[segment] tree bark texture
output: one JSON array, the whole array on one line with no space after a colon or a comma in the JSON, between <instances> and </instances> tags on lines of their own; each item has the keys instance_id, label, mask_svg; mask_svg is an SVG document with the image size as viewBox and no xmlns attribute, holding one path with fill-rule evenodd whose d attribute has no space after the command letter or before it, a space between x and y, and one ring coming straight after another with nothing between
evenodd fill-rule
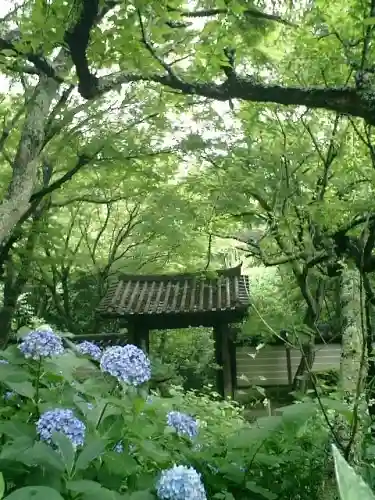
<instances>
[{"instance_id":1,"label":"tree bark texture","mask_svg":"<svg viewBox=\"0 0 375 500\"><path fill-rule=\"evenodd\" d=\"M60 84L51 78L41 75L32 95L26 106L25 118L15 158L12 167L12 176L6 197L0 204L0 248L5 245L13 229L30 207L30 199L35 189L40 159L39 155L43 147L46 134L46 126L51 106L53 102L58 96ZM71 66L71 61L63 49L56 59L56 65L65 70Z\"/></svg>"},{"instance_id":2,"label":"tree bark texture","mask_svg":"<svg viewBox=\"0 0 375 500\"><path fill-rule=\"evenodd\" d=\"M19 297L23 291L24 287L27 282L29 276L29 272L32 262L32 256L38 237L40 229L40 218L41 214L34 219L21 255L21 261L19 265L18 272L15 268L12 259L9 259L6 266L3 296L3 305L0 309L0 348L5 348L7 344L11 331L13 317L16 310Z\"/></svg>"},{"instance_id":3,"label":"tree bark texture","mask_svg":"<svg viewBox=\"0 0 375 500\"><path fill-rule=\"evenodd\" d=\"M342 345L340 369L340 390L343 399L348 405L352 412L352 420L350 424L342 419L338 430L341 441L346 450L346 459L355 465L360 463L362 452L362 442L365 424L368 420L368 411L366 402L365 389L368 367L366 318L365 309L365 297L362 280L358 270L344 269L342 276L341 310L342 314Z\"/></svg>"}]
</instances>

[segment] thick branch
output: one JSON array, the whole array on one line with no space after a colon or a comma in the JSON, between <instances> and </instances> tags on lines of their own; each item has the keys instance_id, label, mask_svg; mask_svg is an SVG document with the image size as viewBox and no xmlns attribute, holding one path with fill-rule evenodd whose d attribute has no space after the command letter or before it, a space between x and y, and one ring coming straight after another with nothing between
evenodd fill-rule
<instances>
[{"instance_id":1,"label":"thick branch","mask_svg":"<svg viewBox=\"0 0 375 500\"><path fill-rule=\"evenodd\" d=\"M90 71L86 53L89 43L90 37L90 33L98 18L99 10L99 0L82 0L81 9L79 13L78 19L75 25L65 33L64 40L68 45L73 63L74 63L79 81L78 89L83 97L88 98L94 93L97 85L97 79Z\"/></svg>"},{"instance_id":2,"label":"thick branch","mask_svg":"<svg viewBox=\"0 0 375 500\"><path fill-rule=\"evenodd\" d=\"M22 57L26 59L35 66L36 70L36 74L40 73L45 75L55 80L59 83L63 83L63 78L57 74L55 69L51 63L47 59L41 55L36 54L32 52L23 52L16 49L14 44L12 40L8 40L5 36L0 39L0 52L5 50L7 51L11 51L14 53L14 57ZM30 73L30 69L26 72Z\"/></svg>"},{"instance_id":3,"label":"thick branch","mask_svg":"<svg viewBox=\"0 0 375 500\"><path fill-rule=\"evenodd\" d=\"M214 8L198 10L195 11L181 10L172 7L168 7L169 12L178 12L181 17L190 18L197 18L212 17L220 15L226 15L231 13L230 9L226 8ZM243 16L251 18L261 20L273 21L279 23L290 26L294 26L294 24L284 19L279 16L262 12L257 9L253 8L248 8L243 11Z\"/></svg>"},{"instance_id":4,"label":"thick branch","mask_svg":"<svg viewBox=\"0 0 375 500\"><path fill-rule=\"evenodd\" d=\"M183 80L175 75L166 74L162 75L158 74L148 75L120 72L98 78L96 94L91 97L102 94L124 83L143 81L155 82L179 91L183 94L197 95L220 101L228 101L232 99L237 99L254 102L275 103L284 105L305 106L309 108L324 109L344 115L361 117L371 124L375 124L375 98L360 92L353 87L339 88L312 87L308 88L294 87L286 87L278 85L269 85L256 82L250 77L236 76L229 81L219 84L211 82L195 82L191 83Z\"/></svg>"}]
</instances>

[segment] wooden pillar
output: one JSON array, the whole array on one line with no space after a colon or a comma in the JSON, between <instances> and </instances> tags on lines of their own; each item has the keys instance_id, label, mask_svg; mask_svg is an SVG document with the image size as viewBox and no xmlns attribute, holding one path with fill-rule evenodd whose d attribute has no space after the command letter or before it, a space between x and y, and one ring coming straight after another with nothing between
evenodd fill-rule
<instances>
[{"instance_id":1,"label":"wooden pillar","mask_svg":"<svg viewBox=\"0 0 375 500\"><path fill-rule=\"evenodd\" d=\"M141 348L144 352L148 354L150 349L149 340L149 329L145 327L141 327L138 331L138 335L137 333L138 338L138 342L136 345Z\"/></svg>"},{"instance_id":2,"label":"wooden pillar","mask_svg":"<svg viewBox=\"0 0 375 500\"><path fill-rule=\"evenodd\" d=\"M135 327L133 323L129 323L128 325L127 323L127 336L126 334L128 344L134 344L135 346L136 334Z\"/></svg>"},{"instance_id":3,"label":"wooden pillar","mask_svg":"<svg viewBox=\"0 0 375 500\"><path fill-rule=\"evenodd\" d=\"M234 391L236 383L236 369L234 360L235 358L235 347L231 338L229 325L226 324L217 325L213 328L215 347L215 359L217 364L221 369L217 369L217 392L224 397L234 397Z\"/></svg>"},{"instance_id":4,"label":"wooden pillar","mask_svg":"<svg viewBox=\"0 0 375 500\"><path fill-rule=\"evenodd\" d=\"M135 323L128 326L128 342L133 344L142 349L145 353L149 353L149 328L139 323Z\"/></svg>"}]
</instances>

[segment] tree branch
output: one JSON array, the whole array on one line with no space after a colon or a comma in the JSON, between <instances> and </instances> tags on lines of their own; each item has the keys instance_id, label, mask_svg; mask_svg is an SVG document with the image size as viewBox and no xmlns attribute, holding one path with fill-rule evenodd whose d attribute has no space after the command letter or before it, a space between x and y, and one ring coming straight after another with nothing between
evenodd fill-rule
<instances>
[{"instance_id":1,"label":"tree branch","mask_svg":"<svg viewBox=\"0 0 375 500\"><path fill-rule=\"evenodd\" d=\"M14 53L14 57L20 57L26 59L33 64L36 69L38 73L41 73L55 80L59 83L63 83L63 78L57 74L56 70L53 66L44 56L36 54L32 52L23 52L19 50L15 47L14 42L10 37L10 39L6 37L0 37L0 53L5 50Z\"/></svg>"},{"instance_id":2,"label":"tree branch","mask_svg":"<svg viewBox=\"0 0 375 500\"><path fill-rule=\"evenodd\" d=\"M76 163L74 167L48 186L40 190L33 194L30 198L30 202L34 202L41 199L45 196L60 188L63 184L69 180L84 166L94 159L97 153L90 156L84 154L80 154Z\"/></svg>"},{"instance_id":3,"label":"tree branch","mask_svg":"<svg viewBox=\"0 0 375 500\"><path fill-rule=\"evenodd\" d=\"M119 195L112 198L92 198L89 196L80 196L68 199L69 200L58 202L52 202L50 207L64 207L76 203L85 203L97 205L106 205L112 203L116 203L116 202L125 200L128 197L123 195Z\"/></svg>"},{"instance_id":4,"label":"tree branch","mask_svg":"<svg viewBox=\"0 0 375 500\"><path fill-rule=\"evenodd\" d=\"M357 90L353 87L334 87L330 88L320 87L303 88L299 87L287 87L279 85L272 85L255 82L252 77L237 75L229 81L219 84L212 82L188 82L183 80L175 75L172 77L168 74L153 74L149 75L120 72L98 78L96 92L87 98L93 98L103 94L124 83L144 81L158 83L185 94L196 95L219 101L226 101L237 99L253 102L275 103L284 105L303 106L313 109L323 109L346 115L361 117L371 124L375 124L375 115L372 110L375 105L375 99L368 95Z\"/></svg>"},{"instance_id":5,"label":"tree branch","mask_svg":"<svg viewBox=\"0 0 375 500\"><path fill-rule=\"evenodd\" d=\"M357 88L345 86L341 87L309 87L303 88L295 86L286 87L281 85L260 83L249 76L235 75L230 79L220 84L213 81L201 82L193 82L185 81L168 67L163 74L130 73L122 71L98 78L90 72L86 53L90 38L90 32L104 14L120 2L114 0L105 2L105 6L100 11L99 0L76 0L81 8L78 20L65 34L65 41L69 47L72 59L75 65L79 81L78 90L83 98L90 100L118 87L123 84L140 81L158 83L183 94L196 95L220 101L229 101L236 99L253 102L274 103L289 106L305 106L312 109L323 109L343 115L362 117L368 124L375 125L375 95ZM57 72L53 65L43 57L35 54L22 54L16 51L13 43L3 37L0 41L0 51L6 49L15 51L15 56L19 55L29 60L39 71L61 83L63 79ZM230 13L229 9L216 9L203 11L180 11L186 17L202 17L209 14L223 14ZM280 21L271 15L260 13L255 9L248 9L245 13L249 16Z\"/></svg>"},{"instance_id":6,"label":"tree branch","mask_svg":"<svg viewBox=\"0 0 375 500\"><path fill-rule=\"evenodd\" d=\"M191 11L187 10L182 10L168 6L167 8L169 12L179 13L181 17L186 18L195 18L214 17L220 15L224 15L231 14L231 10L228 8L214 8ZM279 16L262 12L257 9L253 8L248 8L243 11L243 15L255 19L269 21L273 21L279 23L290 26L296 26L296 25L284 19Z\"/></svg>"}]
</instances>

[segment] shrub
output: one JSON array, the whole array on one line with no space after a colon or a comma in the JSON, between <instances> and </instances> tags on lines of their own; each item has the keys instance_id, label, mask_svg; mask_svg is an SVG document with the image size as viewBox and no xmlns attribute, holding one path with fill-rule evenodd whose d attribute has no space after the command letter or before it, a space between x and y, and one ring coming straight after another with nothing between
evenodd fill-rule
<instances>
[{"instance_id":1,"label":"shrub","mask_svg":"<svg viewBox=\"0 0 375 500\"><path fill-rule=\"evenodd\" d=\"M324 467L327 436L313 406L294 405L294 410L281 416L261 418L252 426L243 417L243 409L234 402L220 400L217 394L211 393L204 396L193 391L183 392L182 388L172 387L169 398L161 398L157 393L149 394L146 383L150 375L147 359L133 346L122 347L110 356L113 348L105 350L100 362L89 358L91 351L86 344L84 351L66 349L61 354L59 341L53 338L53 333L34 333L23 338L21 345L8 347L1 356L5 361L0 364L0 381L3 387L3 405L0 411L0 433L1 439L0 466L5 482L6 500L26 500L31 494L38 500L48 496L55 500L67 499L100 500L169 498L173 500L187 500L203 497L203 488L208 499L317 499ZM199 497L190 496L199 491Z\"/></svg>"}]
</instances>

